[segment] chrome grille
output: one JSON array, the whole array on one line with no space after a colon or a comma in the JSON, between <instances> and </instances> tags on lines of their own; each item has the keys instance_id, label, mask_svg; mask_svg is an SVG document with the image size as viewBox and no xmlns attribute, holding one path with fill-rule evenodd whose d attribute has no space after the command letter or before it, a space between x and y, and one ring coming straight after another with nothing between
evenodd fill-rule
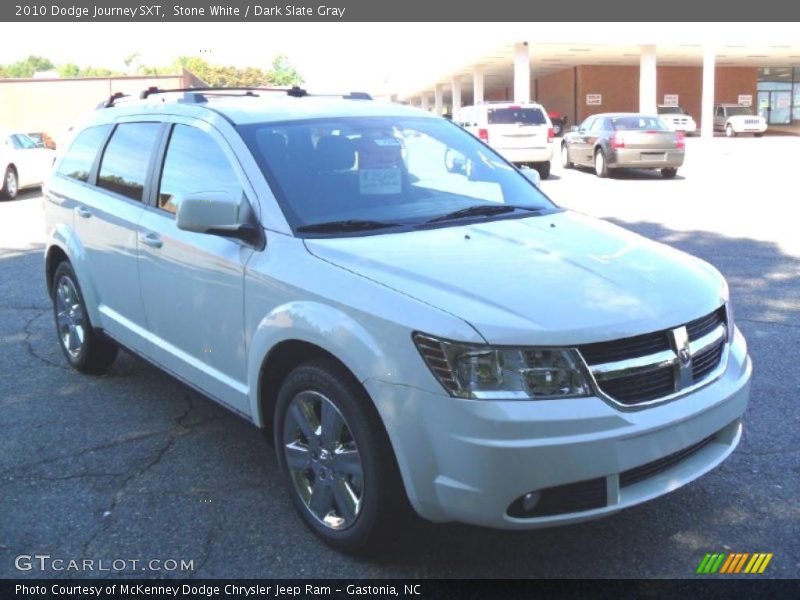
<instances>
[{"instance_id":1,"label":"chrome grille","mask_svg":"<svg viewBox=\"0 0 800 600\"><path fill-rule=\"evenodd\" d=\"M583 345L579 349L602 393L619 404L630 406L654 403L686 393L702 385L715 376L724 365L726 356L727 324L725 306L715 311L678 327L624 339Z\"/></svg>"}]
</instances>

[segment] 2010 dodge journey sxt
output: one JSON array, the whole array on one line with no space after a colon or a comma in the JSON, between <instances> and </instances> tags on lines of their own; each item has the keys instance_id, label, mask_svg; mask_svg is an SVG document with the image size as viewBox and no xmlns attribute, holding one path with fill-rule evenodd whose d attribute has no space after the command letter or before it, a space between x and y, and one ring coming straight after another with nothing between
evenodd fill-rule
<instances>
[{"instance_id":1,"label":"2010 dodge journey sxt","mask_svg":"<svg viewBox=\"0 0 800 600\"><path fill-rule=\"evenodd\" d=\"M752 369L744 338L734 325L726 282L711 265L610 224L559 208L539 190L532 171L519 170L457 125L413 108L370 101L363 94L317 98L295 88L289 91L147 91L140 100L111 99L81 124L46 184L46 276L54 307L58 338L67 362L80 371L96 373L108 368L123 345L269 432L291 498L303 520L326 542L346 551L362 549L384 536L407 506L431 522L457 521L507 529L537 528L598 517L667 493L709 471L727 457L739 442Z\"/></svg>"}]
</instances>

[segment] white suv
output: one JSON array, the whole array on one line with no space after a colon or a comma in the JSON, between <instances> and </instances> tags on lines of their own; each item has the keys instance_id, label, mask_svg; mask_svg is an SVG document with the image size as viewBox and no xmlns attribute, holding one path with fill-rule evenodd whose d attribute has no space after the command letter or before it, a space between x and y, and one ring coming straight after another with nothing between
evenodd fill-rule
<instances>
[{"instance_id":1,"label":"white suv","mask_svg":"<svg viewBox=\"0 0 800 600\"><path fill-rule=\"evenodd\" d=\"M325 541L348 552L367 547L395 528L408 505L431 522L458 521L508 529L536 528L600 517L664 494L702 475L723 461L739 443L751 372L745 341L733 323L725 280L711 265L607 223L557 207L519 170L456 125L413 108L358 99L313 97L293 88L288 95L272 91L149 93L147 99L99 109L80 127L46 183L46 280L53 300L58 339L67 361L81 372L98 373L110 367L120 346L137 353L269 433L292 500L305 522Z\"/></svg>"},{"instance_id":2,"label":"white suv","mask_svg":"<svg viewBox=\"0 0 800 600\"><path fill-rule=\"evenodd\" d=\"M454 116L454 121L488 144L510 162L535 168L543 179L549 178L553 151L554 128L547 113L541 105L534 103L488 102L472 106L465 106Z\"/></svg>"}]
</instances>

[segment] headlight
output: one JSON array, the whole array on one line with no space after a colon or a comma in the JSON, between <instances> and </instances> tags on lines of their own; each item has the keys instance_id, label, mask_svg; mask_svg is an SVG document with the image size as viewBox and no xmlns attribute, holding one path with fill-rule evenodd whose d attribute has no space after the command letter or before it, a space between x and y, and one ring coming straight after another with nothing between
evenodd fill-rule
<instances>
[{"instance_id":1,"label":"headlight","mask_svg":"<svg viewBox=\"0 0 800 600\"><path fill-rule=\"evenodd\" d=\"M581 361L574 349L563 348L515 347L496 347L456 343L417 333L413 338L424 360L435 376L450 394L457 397L476 399L518 399L523 400L583 397L590 395L590 388L581 368Z\"/></svg>"}]
</instances>

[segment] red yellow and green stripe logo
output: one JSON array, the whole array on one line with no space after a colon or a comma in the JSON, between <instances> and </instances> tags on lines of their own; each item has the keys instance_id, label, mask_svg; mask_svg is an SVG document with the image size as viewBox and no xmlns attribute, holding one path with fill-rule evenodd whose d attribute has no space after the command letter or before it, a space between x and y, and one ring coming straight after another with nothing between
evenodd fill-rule
<instances>
[{"instance_id":1,"label":"red yellow and green stripe logo","mask_svg":"<svg viewBox=\"0 0 800 600\"><path fill-rule=\"evenodd\" d=\"M707 553L698 566L696 572L698 574L762 574L773 557L773 553Z\"/></svg>"}]
</instances>

